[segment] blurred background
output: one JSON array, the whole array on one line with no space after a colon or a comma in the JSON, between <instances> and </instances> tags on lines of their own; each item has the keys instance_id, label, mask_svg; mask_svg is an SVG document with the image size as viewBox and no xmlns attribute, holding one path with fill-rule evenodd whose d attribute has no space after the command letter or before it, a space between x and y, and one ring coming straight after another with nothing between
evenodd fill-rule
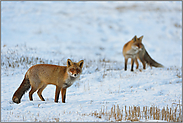
<instances>
[{"instance_id":1,"label":"blurred background","mask_svg":"<svg viewBox=\"0 0 183 123\"><path fill-rule=\"evenodd\" d=\"M65 63L67 58L78 60L82 59L95 60L103 59L113 61L124 62L124 59L122 55L122 46L136 35L139 37L144 35L143 42L150 55L158 61L166 66L171 66L176 65L181 66L182 56L182 7L180 1L142 1L144 2L136 1L101 1L103 2L95 1L77 2L55 1L29 1L13 2L3 1L1 4L1 45L2 53L7 51L8 48L14 48L11 50L20 50L21 52L17 51L18 55L23 55L28 57L35 56L51 60L58 59L64 59Z\"/></svg>"}]
</instances>

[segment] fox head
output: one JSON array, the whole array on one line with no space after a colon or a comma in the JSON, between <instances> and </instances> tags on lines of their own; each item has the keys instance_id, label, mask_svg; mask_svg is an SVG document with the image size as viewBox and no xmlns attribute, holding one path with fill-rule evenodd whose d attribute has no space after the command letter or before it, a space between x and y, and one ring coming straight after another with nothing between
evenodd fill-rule
<instances>
[{"instance_id":1,"label":"fox head","mask_svg":"<svg viewBox=\"0 0 183 123\"><path fill-rule=\"evenodd\" d=\"M74 77L78 77L82 72L82 68L84 63L84 60L82 60L77 63L73 62L69 59L67 61L67 72L70 76L76 78Z\"/></svg>"},{"instance_id":2,"label":"fox head","mask_svg":"<svg viewBox=\"0 0 183 123\"><path fill-rule=\"evenodd\" d=\"M138 51L142 50L143 46L142 41L143 36L142 36L138 38L137 38L136 34L132 40L133 42L132 48L137 51Z\"/></svg>"}]
</instances>

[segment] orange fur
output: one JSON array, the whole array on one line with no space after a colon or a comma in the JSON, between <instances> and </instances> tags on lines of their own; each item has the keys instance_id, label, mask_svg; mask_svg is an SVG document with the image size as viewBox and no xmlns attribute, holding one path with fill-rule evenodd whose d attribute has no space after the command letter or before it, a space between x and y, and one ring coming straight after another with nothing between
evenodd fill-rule
<instances>
[{"instance_id":1,"label":"orange fur","mask_svg":"<svg viewBox=\"0 0 183 123\"><path fill-rule=\"evenodd\" d=\"M158 67L162 67L164 66L158 63L150 57L150 56L146 50L143 44L142 45L142 40L143 36L142 36L139 38L138 39L136 35L135 35L132 40L131 40L124 45L123 48L123 52L122 50L123 55L125 58L125 70L127 70L127 66L128 58L131 58L131 71L133 71L134 61L136 64L136 68L137 70L139 65L137 59L138 59L142 62L143 66L143 70L144 69L146 68L146 64L147 64L151 66Z\"/></svg>"},{"instance_id":2,"label":"orange fur","mask_svg":"<svg viewBox=\"0 0 183 123\"><path fill-rule=\"evenodd\" d=\"M62 102L65 103L66 91L67 88L71 86L74 82L76 80L77 80L82 72L82 68L84 63L84 61L82 60L77 63L73 62L69 59L67 61L67 66L62 66L46 64L38 64L33 66L29 68L25 75L25 76L24 80L20 86L14 94L12 100L16 103L20 103L21 98L25 91L29 89L28 87L26 88L24 87L25 85L30 87L31 85L31 89L29 93L29 98L32 102L33 99L32 96L34 92L38 90L37 95L38 93L38 95L42 101L46 101L45 100L42 95L42 91L45 89L48 84L51 84L56 86L55 98L55 102L58 102L60 91L62 92ZM72 69L72 73L71 71Z\"/></svg>"}]
</instances>

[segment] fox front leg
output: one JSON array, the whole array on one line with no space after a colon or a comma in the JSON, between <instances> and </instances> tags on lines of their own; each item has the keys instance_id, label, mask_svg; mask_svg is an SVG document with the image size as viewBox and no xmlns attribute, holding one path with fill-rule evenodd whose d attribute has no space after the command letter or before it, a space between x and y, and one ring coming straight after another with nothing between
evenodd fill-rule
<instances>
[{"instance_id":1,"label":"fox front leg","mask_svg":"<svg viewBox=\"0 0 183 123\"><path fill-rule=\"evenodd\" d=\"M125 58L125 72L127 70L127 66L128 58Z\"/></svg>"},{"instance_id":2,"label":"fox front leg","mask_svg":"<svg viewBox=\"0 0 183 123\"><path fill-rule=\"evenodd\" d=\"M62 103L65 103L66 95L66 88L62 88L61 91L62 99Z\"/></svg>"},{"instance_id":3,"label":"fox front leg","mask_svg":"<svg viewBox=\"0 0 183 123\"><path fill-rule=\"evenodd\" d=\"M55 102L58 103L59 96L61 88L62 87L56 86L55 97Z\"/></svg>"},{"instance_id":4,"label":"fox front leg","mask_svg":"<svg viewBox=\"0 0 183 123\"><path fill-rule=\"evenodd\" d=\"M131 57L131 71L133 71L134 61L133 57L132 59Z\"/></svg>"}]
</instances>

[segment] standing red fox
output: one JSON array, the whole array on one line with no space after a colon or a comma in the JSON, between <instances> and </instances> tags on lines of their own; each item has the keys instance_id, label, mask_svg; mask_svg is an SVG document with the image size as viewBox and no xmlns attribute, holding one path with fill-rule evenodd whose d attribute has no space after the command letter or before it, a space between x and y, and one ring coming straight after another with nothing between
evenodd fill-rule
<instances>
[{"instance_id":1,"label":"standing red fox","mask_svg":"<svg viewBox=\"0 0 183 123\"><path fill-rule=\"evenodd\" d=\"M137 58L141 61L143 65L143 69L147 68L146 67L146 63L147 64L151 66L158 67L162 67L164 66L158 63L150 57L150 56L146 50L143 44L142 45L142 40L143 36L142 36L139 38L136 37L136 34L133 39L125 44L123 48L123 54L125 58L125 71L127 70L127 66L128 58L131 58L131 71L133 71L133 67L134 63L135 62L137 66L136 67L137 70L139 65L137 59Z\"/></svg>"},{"instance_id":2,"label":"standing red fox","mask_svg":"<svg viewBox=\"0 0 183 123\"><path fill-rule=\"evenodd\" d=\"M21 102L21 99L22 97L29 88L31 87L31 89L29 93L29 98L31 102L33 100L32 96L35 91L38 90L37 93L39 97L42 101L46 101L45 100L42 95L42 91L45 89L48 84L52 84L56 86L55 97L55 102L58 102L60 91L61 89L62 101L64 103L65 103L66 93L66 89L71 86L74 82L76 80L77 80L82 72L82 68L84 63L84 61L82 60L77 63L73 62L69 59L67 61L67 66L61 66L46 64L39 64L35 65L28 69L28 70L26 73L23 81L19 87L14 94L12 98L13 102L17 103L17 104Z\"/></svg>"}]
</instances>

